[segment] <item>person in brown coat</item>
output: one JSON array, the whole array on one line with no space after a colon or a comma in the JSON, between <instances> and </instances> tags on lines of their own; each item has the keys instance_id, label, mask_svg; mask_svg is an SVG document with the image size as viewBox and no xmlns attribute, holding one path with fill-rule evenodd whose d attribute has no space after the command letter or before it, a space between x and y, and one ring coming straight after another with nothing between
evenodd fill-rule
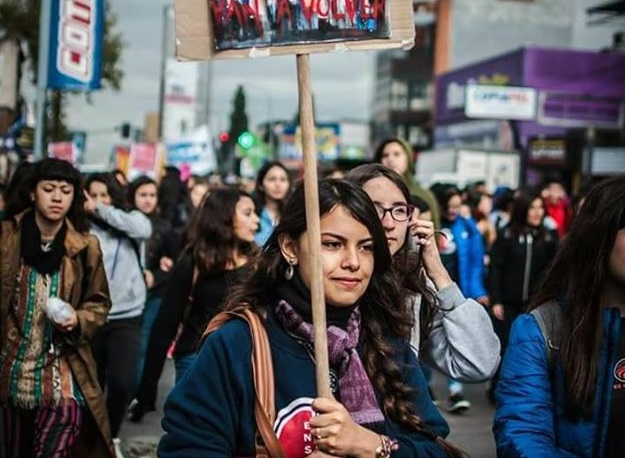
<instances>
[{"instance_id":1,"label":"person in brown coat","mask_svg":"<svg viewBox=\"0 0 625 458\"><path fill-rule=\"evenodd\" d=\"M0 264L0 423L3 429L0 455L10 457L95 457L109 458L115 456L102 394L97 381L96 367L88 343L98 327L105 323L110 306L109 291L98 240L86 232L88 227L84 209L84 199L79 172L69 163L55 159L46 159L35 164L19 185L30 192L14 194L19 200L10 204L1 227ZM20 196L28 196L28 201L19 201Z\"/></svg>"}]
</instances>

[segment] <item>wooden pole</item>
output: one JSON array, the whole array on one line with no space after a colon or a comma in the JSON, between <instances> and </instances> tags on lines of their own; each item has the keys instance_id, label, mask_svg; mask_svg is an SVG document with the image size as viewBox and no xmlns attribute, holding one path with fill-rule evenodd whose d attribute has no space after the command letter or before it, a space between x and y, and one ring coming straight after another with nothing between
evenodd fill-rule
<instances>
[{"instance_id":1,"label":"wooden pole","mask_svg":"<svg viewBox=\"0 0 625 458\"><path fill-rule=\"evenodd\" d=\"M314 332L317 392L320 397L332 398L330 386L329 368L323 276L323 269L321 255L321 238L318 191L315 130L311 86L309 54L298 54L296 58L297 62L299 109L304 163L304 179L306 210L308 241L311 253L309 258L300 261L310 263L311 281L310 289L311 295Z\"/></svg>"}]
</instances>

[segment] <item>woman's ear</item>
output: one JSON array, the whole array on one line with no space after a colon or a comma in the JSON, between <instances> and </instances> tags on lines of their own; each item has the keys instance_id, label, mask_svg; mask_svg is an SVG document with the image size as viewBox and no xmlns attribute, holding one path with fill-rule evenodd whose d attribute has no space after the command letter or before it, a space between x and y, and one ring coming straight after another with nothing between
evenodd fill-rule
<instances>
[{"instance_id":1,"label":"woman's ear","mask_svg":"<svg viewBox=\"0 0 625 458\"><path fill-rule=\"evenodd\" d=\"M288 263L293 265L297 265L298 261L298 248L296 243L289 235L285 234L280 234L278 237L278 242L280 249L282 255Z\"/></svg>"}]
</instances>

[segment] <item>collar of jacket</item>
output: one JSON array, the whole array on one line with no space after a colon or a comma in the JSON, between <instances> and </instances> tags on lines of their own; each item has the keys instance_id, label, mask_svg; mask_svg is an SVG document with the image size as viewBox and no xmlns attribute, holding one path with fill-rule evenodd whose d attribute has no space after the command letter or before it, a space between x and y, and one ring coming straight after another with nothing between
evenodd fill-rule
<instances>
[{"instance_id":1,"label":"collar of jacket","mask_svg":"<svg viewBox=\"0 0 625 458\"><path fill-rule=\"evenodd\" d=\"M88 242L84 234L79 233L68 218L65 218L65 222L67 226L67 230L64 244L67 255L73 257L86 247ZM25 213L33 210L27 210L13 217L14 226L14 230L18 231Z\"/></svg>"}]
</instances>

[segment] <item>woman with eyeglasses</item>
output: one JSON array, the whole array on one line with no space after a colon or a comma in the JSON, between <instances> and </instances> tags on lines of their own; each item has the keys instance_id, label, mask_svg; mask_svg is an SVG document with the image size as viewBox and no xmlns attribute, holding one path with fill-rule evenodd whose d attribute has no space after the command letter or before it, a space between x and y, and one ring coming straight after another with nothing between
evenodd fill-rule
<instances>
[{"instance_id":1,"label":"woman with eyeglasses","mask_svg":"<svg viewBox=\"0 0 625 458\"><path fill-rule=\"evenodd\" d=\"M434 238L434 225L431 221L421 220L410 203L410 194L404 179L394 171L379 164L367 164L352 169L345 178L361 186L373 201L385 230L387 241L393 260L393 271L402 285L404 298L412 304L415 319L411 342L415 351L422 361L457 380L468 382L479 382L489 379L498 367L499 357L496 353L500 345L486 310L474 300L465 298L457 284L453 281L441 259Z\"/></svg>"}]
</instances>

